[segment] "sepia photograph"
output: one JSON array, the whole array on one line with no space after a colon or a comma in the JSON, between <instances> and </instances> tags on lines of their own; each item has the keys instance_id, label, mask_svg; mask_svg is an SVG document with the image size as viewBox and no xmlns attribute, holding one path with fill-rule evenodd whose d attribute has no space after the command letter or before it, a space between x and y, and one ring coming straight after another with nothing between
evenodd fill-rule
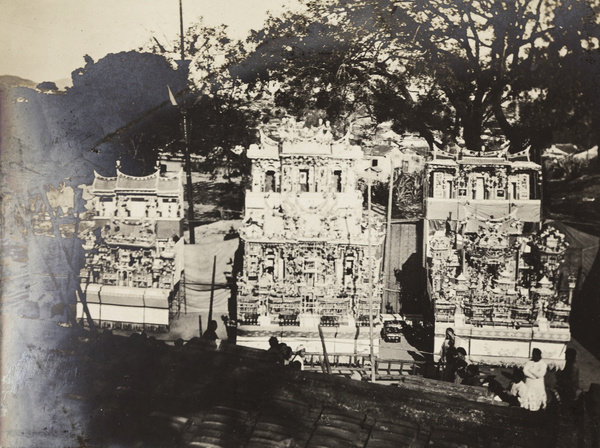
<instances>
[{"instance_id":1,"label":"sepia photograph","mask_svg":"<svg viewBox=\"0 0 600 448\"><path fill-rule=\"evenodd\" d=\"M600 0L96 0L0 0L0 447L5 448L405 448L600 447Z\"/></svg>"}]
</instances>

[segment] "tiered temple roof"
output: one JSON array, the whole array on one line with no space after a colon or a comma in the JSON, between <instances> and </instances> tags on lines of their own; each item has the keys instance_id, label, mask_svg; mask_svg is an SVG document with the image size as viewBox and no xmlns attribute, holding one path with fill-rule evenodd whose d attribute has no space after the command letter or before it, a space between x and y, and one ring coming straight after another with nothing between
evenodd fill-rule
<instances>
[{"instance_id":1,"label":"tiered temple roof","mask_svg":"<svg viewBox=\"0 0 600 448\"><path fill-rule=\"evenodd\" d=\"M176 195L180 193L180 187L182 180L183 171L161 175L159 170L147 176L136 177L127 175L117 169L117 176L113 177L102 176L94 170L94 180L92 185L91 192L95 194L118 193L156 193L160 195Z\"/></svg>"}]
</instances>

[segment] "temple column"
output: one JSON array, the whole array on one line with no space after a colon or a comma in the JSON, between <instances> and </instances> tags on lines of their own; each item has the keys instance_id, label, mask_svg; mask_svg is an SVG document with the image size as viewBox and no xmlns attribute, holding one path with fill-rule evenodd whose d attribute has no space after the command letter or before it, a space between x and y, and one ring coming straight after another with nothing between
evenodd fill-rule
<instances>
[{"instance_id":1,"label":"temple column","mask_svg":"<svg viewBox=\"0 0 600 448\"><path fill-rule=\"evenodd\" d=\"M277 262L277 271L276 269L277 275L277 280L281 281L284 277L284 260L282 256L283 255L281 251L279 251L277 257L276 264Z\"/></svg>"},{"instance_id":2,"label":"temple column","mask_svg":"<svg viewBox=\"0 0 600 448\"><path fill-rule=\"evenodd\" d=\"M344 259L343 253L340 253L340 257L339 257L334 261L335 265L336 284L341 285L343 285L343 272L345 260Z\"/></svg>"}]
</instances>

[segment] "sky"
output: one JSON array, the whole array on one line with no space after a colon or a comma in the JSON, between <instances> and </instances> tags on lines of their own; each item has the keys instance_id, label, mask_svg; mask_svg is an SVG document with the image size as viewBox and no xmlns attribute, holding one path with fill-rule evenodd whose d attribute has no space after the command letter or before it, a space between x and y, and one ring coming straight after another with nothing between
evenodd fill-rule
<instances>
[{"instance_id":1,"label":"sky","mask_svg":"<svg viewBox=\"0 0 600 448\"><path fill-rule=\"evenodd\" d=\"M13 75L38 82L59 80L70 77L72 71L84 65L83 55L89 54L95 61L108 54L137 49L145 44L154 36L163 44L179 38L179 0L0 0L0 75ZM204 17L205 24L211 26L227 24L229 37L244 39L250 29L259 29L267 16L267 11L277 13L297 6L297 0L183 0L184 30L200 16Z\"/></svg>"}]
</instances>

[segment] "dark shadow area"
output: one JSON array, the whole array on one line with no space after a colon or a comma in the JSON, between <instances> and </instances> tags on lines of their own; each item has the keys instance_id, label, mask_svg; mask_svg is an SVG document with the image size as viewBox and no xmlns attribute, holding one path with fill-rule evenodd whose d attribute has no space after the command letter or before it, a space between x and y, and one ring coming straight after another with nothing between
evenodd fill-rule
<instances>
[{"instance_id":1,"label":"dark shadow area","mask_svg":"<svg viewBox=\"0 0 600 448\"><path fill-rule=\"evenodd\" d=\"M570 220L569 224L579 230L596 235L600 235L600 203L597 198L600 197L600 175L592 172L586 174L574 173L575 178L568 180L545 181L545 207L548 213L544 216L566 222Z\"/></svg>"},{"instance_id":2,"label":"dark shadow area","mask_svg":"<svg viewBox=\"0 0 600 448\"><path fill-rule=\"evenodd\" d=\"M403 322L403 334L407 342L418 350L427 353L431 353L433 350L433 337L434 327L427 323L423 324L418 321L411 325Z\"/></svg>"},{"instance_id":3,"label":"dark shadow area","mask_svg":"<svg viewBox=\"0 0 600 448\"><path fill-rule=\"evenodd\" d=\"M233 261L232 270L232 274L233 280L237 278L238 274L242 272L243 266L244 246L244 242L240 238L238 247L236 250ZM233 321L232 323L235 324L237 320L237 294L238 290L237 283L234 281L231 285L231 295L229 299L228 308L230 322ZM232 331L233 334L236 331ZM235 338L232 340L235 341Z\"/></svg>"},{"instance_id":4,"label":"dark shadow area","mask_svg":"<svg viewBox=\"0 0 600 448\"><path fill-rule=\"evenodd\" d=\"M239 177L237 181L222 182L205 180L194 182L193 188L194 194L203 204L210 204L240 212L243 210L244 202L244 189L240 187Z\"/></svg>"},{"instance_id":5,"label":"dark shadow area","mask_svg":"<svg viewBox=\"0 0 600 448\"><path fill-rule=\"evenodd\" d=\"M581 290L575 293L573 301L570 319L572 335L591 353L600 360L600 253L599 251L581 287Z\"/></svg>"},{"instance_id":6,"label":"dark shadow area","mask_svg":"<svg viewBox=\"0 0 600 448\"><path fill-rule=\"evenodd\" d=\"M401 268L394 271L396 282L400 285L402 297L401 302L401 309L403 314L424 314L424 305L423 303L425 270L422 265L421 253L412 253L404 263Z\"/></svg>"},{"instance_id":7,"label":"dark shadow area","mask_svg":"<svg viewBox=\"0 0 600 448\"><path fill-rule=\"evenodd\" d=\"M468 392L455 391L447 394L433 383L424 383L421 389L380 386L311 372L295 372L272 363L266 352L223 344L219 350L212 349L199 338L184 344L172 347L145 335L133 334L129 337L119 337L106 332L79 340L76 349L77 355L87 359L83 380L75 393L89 407L90 425L83 442L89 446L143 446L154 447L187 446L190 442L227 446L243 446L256 439L254 446L273 446L268 441L278 438L282 432L303 446L338 446L339 438L324 439L318 444L315 438L325 437L320 428L323 415L344 415L345 424L351 424L350 416L357 420L356 435L362 426L366 430L365 441L375 422L387 420L396 424L421 425L437 428L451 427L463 434L482 434L502 440L502 433L510 428L531 433L522 441L524 446L535 446L533 439L548 442L547 421L540 415L508 412L506 408L472 401ZM339 419L332 418L331 431L341 431L345 426L336 423ZM431 375L435 367L431 362L422 366L423 373ZM452 406L453 412L447 413L448 406Z\"/></svg>"},{"instance_id":8,"label":"dark shadow area","mask_svg":"<svg viewBox=\"0 0 600 448\"><path fill-rule=\"evenodd\" d=\"M422 313L422 306L421 301L424 291L423 287L425 278L425 273L422 263L422 245L423 231L422 222L402 220L398 222L393 222L391 228L391 240L386 248L385 273L386 290L383 303L385 312L391 313L418 314Z\"/></svg>"}]
</instances>

